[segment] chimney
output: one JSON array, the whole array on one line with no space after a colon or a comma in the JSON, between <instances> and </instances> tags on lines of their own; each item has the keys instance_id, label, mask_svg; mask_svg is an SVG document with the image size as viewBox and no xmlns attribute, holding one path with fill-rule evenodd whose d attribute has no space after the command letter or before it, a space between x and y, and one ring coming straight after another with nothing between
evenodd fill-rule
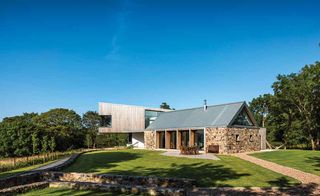
<instances>
[{"instance_id":1,"label":"chimney","mask_svg":"<svg viewBox=\"0 0 320 196\"><path fill-rule=\"evenodd\" d=\"M205 112L207 109L207 100L205 98L203 108Z\"/></svg>"}]
</instances>

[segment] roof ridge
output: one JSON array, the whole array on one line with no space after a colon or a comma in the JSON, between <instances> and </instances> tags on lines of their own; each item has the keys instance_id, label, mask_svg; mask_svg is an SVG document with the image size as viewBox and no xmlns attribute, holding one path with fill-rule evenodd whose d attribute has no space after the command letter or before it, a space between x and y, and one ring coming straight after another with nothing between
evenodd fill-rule
<instances>
[{"instance_id":1,"label":"roof ridge","mask_svg":"<svg viewBox=\"0 0 320 196\"><path fill-rule=\"evenodd\" d=\"M213 107L227 105L237 104L241 103L245 103L245 101L240 101L238 102L234 102L221 104L206 106L209 107ZM168 113L177 112L182 111L191 110L203 108L204 107L195 107L193 108L182 109L180 110L176 110L165 112Z\"/></svg>"}]
</instances>

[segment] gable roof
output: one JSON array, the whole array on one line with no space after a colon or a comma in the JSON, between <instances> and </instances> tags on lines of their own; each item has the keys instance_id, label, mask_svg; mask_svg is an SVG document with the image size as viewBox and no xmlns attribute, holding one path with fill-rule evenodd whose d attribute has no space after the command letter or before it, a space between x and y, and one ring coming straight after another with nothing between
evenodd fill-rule
<instances>
[{"instance_id":1,"label":"gable roof","mask_svg":"<svg viewBox=\"0 0 320 196\"><path fill-rule=\"evenodd\" d=\"M209 106L208 105L207 110L204 110L203 107L189 109L179 110L168 112L161 113L157 119L146 129L150 130L176 129L190 128L205 127L226 127L231 126L234 121L240 112L245 109L248 115L254 126L257 126L257 124L248 108L247 104L243 101L244 102L240 102L225 104Z\"/></svg>"}]
</instances>

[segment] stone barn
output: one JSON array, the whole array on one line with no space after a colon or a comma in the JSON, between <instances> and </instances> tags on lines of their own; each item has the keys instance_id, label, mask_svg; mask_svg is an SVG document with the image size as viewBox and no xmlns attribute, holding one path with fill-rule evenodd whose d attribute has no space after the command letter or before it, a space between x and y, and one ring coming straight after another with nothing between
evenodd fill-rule
<instances>
[{"instance_id":1,"label":"stone barn","mask_svg":"<svg viewBox=\"0 0 320 196\"><path fill-rule=\"evenodd\" d=\"M144 132L144 144L146 149L180 149L181 146L196 146L201 150L205 152L211 152L224 154L254 151L258 151L265 148L266 142L266 130L263 128L259 128L253 116L245 102L236 102L238 103L233 103L209 106L205 103L203 107L188 109L164 112L159 115L153 123L148 126Z\"/></svg>"}]
</instances>

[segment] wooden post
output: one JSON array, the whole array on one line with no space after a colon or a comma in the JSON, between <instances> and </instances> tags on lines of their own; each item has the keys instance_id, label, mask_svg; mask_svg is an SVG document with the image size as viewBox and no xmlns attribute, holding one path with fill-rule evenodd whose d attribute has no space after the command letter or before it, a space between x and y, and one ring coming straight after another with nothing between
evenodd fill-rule
<instances>
[{"instance_id":1,"label":"wooden post","mask_svg":"<svg viewBox=\"0 0 320 196\"><path fill-rule=\"evenodd\" d=\"M166 149L170 149L170 146L171 136L169 131L165 131L165 147Z\"/></svg>"},{"instance_id":2,"label":"wooden post","mask_svg":"<svg viewBox=\"0 0 320 196\"><path fill-rule=\"evenodd\" d=\"M158 131L156 131L156 148L157 150L160 146L159 147L160 143L159 144L160 141L160 135Z\"/></svg>"},{"instance_id":3,"label":"wooden post","mask_svg":"<svg viewBox=\"0 0 320 196\"><path fill-rule=\"evenodd\" d=\"M181 132L178 130L176 130L177 134L177 138L176 136L177 140L177 149L180 149L181 145Z\"/></svg>"},{"instance_id":4,"label":"wooden post","mask_svg":"<svg viewBox=\"0 0 320 196\"><path fill-rule=\"evenodd\" d=\"M195 144L195 130L193 130L189 129L189 146L194 146Z\"/></svg>"}]
</instances>

